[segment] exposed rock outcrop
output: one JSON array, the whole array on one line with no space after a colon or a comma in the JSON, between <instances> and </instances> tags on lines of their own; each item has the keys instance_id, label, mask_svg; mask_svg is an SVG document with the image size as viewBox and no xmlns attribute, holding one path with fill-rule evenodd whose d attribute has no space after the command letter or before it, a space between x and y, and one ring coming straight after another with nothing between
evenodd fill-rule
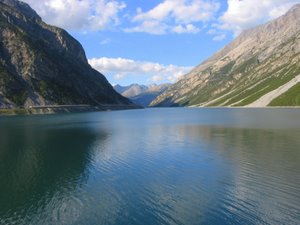
<instances>
[{"instance_id":1,"label":"exposed rock outcrop","mask_svg":"<svg viewBox=\"0 0 300 225\"><path fill-rule=\"evenodd\" d=\"M300 74L300 4L293 7L284 15L266 24L245 31L238 37L228 45L198 66L183 78L169 88L151 103L152 106L244 106L249 105L268 93L277 89L281 86L290 81Z\"/></svg>"},{"instance_id":2,"label":"exposed rock outcrop","mask_svg":"<svg viewBox=\"0 0 300 225\"><path fill-rule=\"evenodd\" d=\"M38 14L25 3L15 0L0 0L0 108L39 106L46 105L53 105L86 104L95 106L104 104L131 105L131 101L117 93L102 74L93 69L88 63L83 49L79 42L77 41L64 30L44 23Z\"/></svg>"}]
</instances>

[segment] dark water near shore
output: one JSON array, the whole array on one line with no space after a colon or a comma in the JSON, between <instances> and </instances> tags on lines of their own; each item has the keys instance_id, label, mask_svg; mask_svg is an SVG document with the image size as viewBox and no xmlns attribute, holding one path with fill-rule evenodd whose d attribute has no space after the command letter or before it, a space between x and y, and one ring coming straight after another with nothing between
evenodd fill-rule
<instances>
[{"instance_id":1,"label":"dark water near shore","mask_svg":"<svg viewBox=\"0 0 300 225\"><path fill-rule=\"evenodd\" d=\"M176 109L155 109L42 116L0 117L0 224L192 224L300 224L300 110L294 109L195 109L180 108Z\"/></svg>"}]
</instances>

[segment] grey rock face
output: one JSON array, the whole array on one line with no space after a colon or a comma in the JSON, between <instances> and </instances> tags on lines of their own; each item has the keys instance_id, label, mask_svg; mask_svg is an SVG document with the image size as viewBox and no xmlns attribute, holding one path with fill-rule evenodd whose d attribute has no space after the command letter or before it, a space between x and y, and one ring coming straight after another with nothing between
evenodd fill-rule
<instances>
[{"instance_id":1,"label":"grey rock face","mask_svg":"<svg viewBox=\"0 0 300 225\"><path fill-rule=\"evenodd\" d=\"M245 106L255 101L267 93L272 91L291 80L300 74L300 4L293 7L284 15L268 23L245 31L238 37L228 45L195 68L188 74L155 99L151 104L153 106L185 106L189 105L202 106Z\"/></svg>"},{"instance_id":2,"label":"grey rock face","mask_svg":"<svg viewBox=\"0 0 300 225\"><path fill-rule=\"evenodd\" d=\"M34 10L32 10L28 4L15 0L0 0L0 107L33 106L57 104L87 104L91 105L112 104L132 104L129 100L118 94L108 82L104 76L92 68L88 63L83 49L79 42L78 42L65 31L59 28L45 24Z\"/></svg>"}]
</instances>

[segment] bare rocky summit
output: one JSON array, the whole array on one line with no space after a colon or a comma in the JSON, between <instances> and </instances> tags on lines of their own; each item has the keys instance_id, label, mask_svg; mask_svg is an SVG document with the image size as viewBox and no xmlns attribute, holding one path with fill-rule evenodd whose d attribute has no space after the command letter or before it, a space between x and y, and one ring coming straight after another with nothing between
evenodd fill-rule
<instances>
[{"instance_id":1,"label":"bare rocky summit","mask_svg":"<svg viewBox=\"0 0 300 225\"><path fill-rule=\"evenodd\" d=\"M72 37L64 30L44 23L38 14L25 3L15 0L0 0L0 108L26 107L33 106L53 105L86 104L96 106L104 104L121 105L132 105L131 101L118 94L108 82L104 76L95 70L89 65L82 47L79 42Z\"/></svg>"},{"instance_id":2,"label":"bare rocky summit","mask_svg":"<svg viewBox=\"0 0 300 225\"><path fill-rule=\"evenodd\" d=\"M151 103L152 106L246 106L256 101L265 95L278 89L295 78L300 72L300 4L293 7L284 15L266 24L247 30L242 33L232 42L203 63L198 66L183 78L169 88ZM299 94L295 96L294 105L300 105L300 89ZM259 106L273 105L271 98L269 103L264 102L265 105L255 104ZM281 105L286 105L283 99Z\"/></svg>"}]
</instances>

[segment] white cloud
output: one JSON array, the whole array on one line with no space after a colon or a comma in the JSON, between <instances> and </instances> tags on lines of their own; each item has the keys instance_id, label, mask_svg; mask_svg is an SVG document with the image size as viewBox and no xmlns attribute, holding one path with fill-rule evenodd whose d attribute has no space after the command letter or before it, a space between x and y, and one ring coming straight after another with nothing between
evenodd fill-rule
<instances>
[{"instance_id":1,"label":"white cloud","mask_svg":"<svg viewBox=\"0 0 300 225\"><path fill-rule=\"evenodd\" d=\"M212 40L215 41L221 41L225 39L226 39L227 35L226 32L225 32L222 30L217 29L213 28L210 28L207 32L207 34L212 35L214 36ZM219 25L213 24L212 27L218 26Z\"/></svg>"},{"instance_id":2,"label":"white cloud","mask_svg":"<svg viewBox=\"0 0 300 225\"><path fill-rule=\"evenodd\" d=\"M212 39L215 41L221 41L225 39L226 38L226 34L222 33L217 35Z\"/></svg>"},{"instance_id":3,"label":"white cloud","mask_svg":"<svg viewBox=\"0 0 300 225\"><path fill-rule=\"evenodd\" d=\"M159 75L155 75L153 76L149 79L152 83L153 82L156 83L161 81L165 78L163 76Z\"/></svg>"},{"instance_id":4,"label":"white cloud","mask_svg":"<svg viewBox=\"0 0 300 225\"><path fill-rule=\"evenodd\" d=\"M64 28L68 30L77 31L102 30L108 28L111 24L115 25L119 23L118 13L127 6L125 3L119 1L99 0L22 0L27 3L34 9L35 9L45 22L54 25Z\"/></svg>"},{"instance_id":5,"label":"white cloud","mask_svg":"<svg viewBox=\"0 0 300 225\"><path fill-rule=\"evenodd\" d=\"M169 30L169 26L168 26L165 24L158 21L152 20L146 20L148 21L143 21L141 25L131 28L125 28L124 31L127 32L141 32L153 34L157 35L161 35L167 33L167 30Z\"/></svg>"},{"instance_id":6,"label":"white cloud","mask_svg":"<svg viewBox=\"0 0 300 225\"><path fill-rule=\"evenodd\" d=\"M214 35L218 32L216 29L211 28L211 30L210 28L207 32L207 34Z\"/></svg>"},{"instance_id":7,"label":"white cloud","mask_svg":"<svg viewBox=\"0 0 300 225\"><path fill-rule=\"evenodd\" d=\"M159 21L163 21L167 19L172 18L176 21L180 22L184 24L190 23L192 22L207 21L214 17L215 12L219 10L220 4L214 1L196 0L165 0L159 4L148 12L143 12L139 9L137 14L133 20L136 21L155 20Z\"/></svg>"},{"instance_id":8,"label":"white cloud","mask_svg":"<svg viewBox=\"0 0 300 225\"><path fill-rule=\"evenodd\" d=\"M190 71L193 67L188 67L173 65L165 65L157 63L152 62L140 61L135 61L130 59L122 58L108 58L104 57L102 58L93 58L89 60L90 65L101 73L113 75L115 80L119 80L123 79L128 76L148 76L150 81L156 82L163 81L174 82L178 80L182 76Z\"/></svg>"},{"instance_id":9,"label":"white cloud","mask_svg":"<svg viewBox=\"0 0 300 225\"><path fill-rule=\"evenodd\" d=\"M218 26L219 29L233 31L236 36L242 31L246 29L268 21L275 18L280 16L287 12L292 5L300 2L299 0L228 0L228 8L226 12L220 18L220 23Z\"/></svg>"},{"instance_id":10,"label":"white cloud","mask_svg":"<svg viewBox=\"0 0 300 225\"><path fill-rule=\"evenodd\" d=\"M100 41L100 45L106 45L110 43L111 43L111 39L109 38L105 38L107 39L104 39Z\"/></svg>"},{"instance_id":11,"label":"white cloud","mask_svg":"<svg viewBox=\"0 0 300 225\"><path fill-rule=\"evenodd\" d=\"M144 32L154 34L163 34L172 32L175 33L197 33L201 30L194 23L200 23L207 22L213 19L216 12L220 9L220 4L214 0L165 0L156 6L152 9L144 13L139 7L137 10L137 14L133 17L132 22L138 23L138 25L132 28L125 29L125 31L130 32Z\"/></svg>"},{"instance_id":12,"label":"white cloud","mask_svg":"<svg viewBox=\"0 0 300 225\"><path fill-rule=\"evenodd\" d=\"M173 30L176 33L180 33L178 34L185 33L197 33L201 30L200 29L196 27L192 24L188 24L186 25L179 25L174 27Z\"/></svg>"}]
</instances>

